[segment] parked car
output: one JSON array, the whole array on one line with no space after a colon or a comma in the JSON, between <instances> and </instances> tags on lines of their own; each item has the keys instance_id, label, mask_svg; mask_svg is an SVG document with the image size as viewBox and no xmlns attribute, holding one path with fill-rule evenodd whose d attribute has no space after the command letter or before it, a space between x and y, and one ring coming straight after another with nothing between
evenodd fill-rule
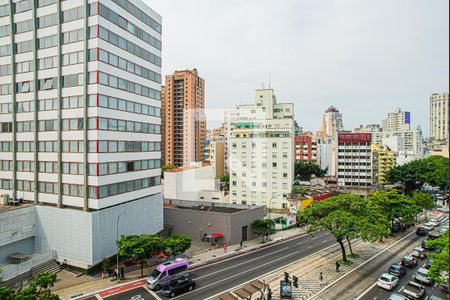
<instances>
[{"instance_id":1,"label":"parked car","mask_svg":"<svg viewBox=\"0 0 450 300\"><path fill-rule=\"evenodd\" d=\"M433 240L441 237L444 235L440 232L436 232L434 233L429 233L428 235L428 239L431 240Z\"/></svg>"},{"instance_id":2,"label":"parked car","mask_svg":"<svg viewBox=\"0 0 450 300\"><path fill-rule=\"evenodd\" d=\"M388 273L383 273L379 278L377 282L377 285L382 288L387 290L391 290L395 288L398 285L399 279L397 276L392 275Z\"/></svg>"},{"instance_id":3,"label":"parked car","mask_svg":"<svg viewBox=\"0 0 450 300\"><path fill-rule=\"evenodd\" d=\"M189 264L185 259L177 258L173 261L166 262L157 266L153 272L146 278L147 284L150 289L157 291L168 284L173 280L183 277L189 276Z\"/></svg>"},{"instance_id":4,"label":"parked car","mask_svg":"<svg viewBox=\"0 0 450 300\"><path fill-rule=\"evenodd\" d=\"M424 266L426 269L430 269L433 261L432 258L431 260L430 258Z\"/></svg>"},{"instance_id":5,"label":"parked car","mask_svg":"<svg viewBox=\"0 0 450 300\"><path fill-rule=\"evenodd\" d=\"M418 227L416 230L416 235L425 236L429 235L428 234L428 230L421 226L422 227Z\"/></svg>"},{"instance_id":6,"label":"parked car","mask_svg":"<svg viewBox=\"0 0 450 300\"><path fill-rule=\"evenodd\" d=\"M444 292L449 293L449 289L448 285L440 285L439 288Z\"/></svg>"},{"instance_id":7,"label":"parked car","mask_svg":"<svg viewBox=\"0 0 450 300\"><path fill-rule=\"evenodd\" d=\"M420 227L422 227L429 231L433 231L434 230L434 226L428 223L425 223L425 224Z\"/></svg>"},{"instance_id":8,"label":"parked car","mask_svg":"<svg viewBox=\"0 0 450 300\"><path fill-rule=\"evenodd\" d=\"M414 251L419 253L419 258L424 259L427 257L426 252L426 250L424 248L420 247L416 247L415 246Z\"/></svg>"},{"instance_id":9,"label":"parked car","mask_svg":"<svg viewBox=\"0 0 450 300\"><path fill-rule=\"evenodd\" d=\"M188 277L184 277L173 281L168 285L163 288L162 293L165 296L170 297L174 297L179 294L188 291L192 291L195 287L195 281Z\"/></svg>"},{"instance_id":10,"label":"parked car","mask_svg":"<svg viewBox=\"0 0 450 300\"><path fill-rule=\"evenodd\" d=\"M428 274L428 270L424 268L419 268L413 276L413 280L414 279L417 281L425 284L430 285L432 284L432 280L429 278Z\"/></svg>"},{"instance_id":11,"label":"parked car","mask_svg":"<svg viewBox=\"0 0 450 300\"><path fill-rule=\"evenodd\" d=\"M395 293L394 293L390 295L388 299L389 300L409 300L408 298L402 295Z\"/></svg>"},{"instance_id":12,"label":"parked car","mask_svg":"<svg viewBox=\"0 0 450 300\"><path fill-rule=\"evenodd\" d=\"M435 224L434 225L434 227L439 227L440 223L440 221L436 219L430 219L429 223Z\"/></svg>"},{"instance_id":13,"label":"parked car","mask_svg":"<svg viewBox=\"0 0 450 300\"><path fill-rule=\"evenodd\" d=\"M394 264L389 267L388 272L390 274L400 278L407 274L407 269L403 266L398 264Z\"/></svg>"},{"instance_id":14,"label":"parked car","mask_svg":"<svg viewBox=\"0 0 450 300\"><path fill-rule=\"evenodd\" d=\"M417 299L417 300L423 298L425 294L425 287L421 285L411 281L409 281L407 285L403 288L402 293L408 297L408 298Z\"/></svg>"},{"instance_id":15,"label":"parked car","mask_svg":"<svg viewBox=\"0 0 450 300\"><path fill-rule=\"evenodd\" d=\"M400 264L405 267L409 268L413 268L418 265L416 264L418 263L416 258L409 256L404 256L401 260Z\"/></svg>"},{"instance_id":16,"label":"parked car","mask_svg":"<svg viewBox=\"0 0 450 300\"><path fill-rule=\"evenodd\" d=\"M432 251L436 250L436 249L427 245L427 241L429 240L423 240L421 244L422 248L426 249L424 250Z\"/></svg>"}]
</instances>

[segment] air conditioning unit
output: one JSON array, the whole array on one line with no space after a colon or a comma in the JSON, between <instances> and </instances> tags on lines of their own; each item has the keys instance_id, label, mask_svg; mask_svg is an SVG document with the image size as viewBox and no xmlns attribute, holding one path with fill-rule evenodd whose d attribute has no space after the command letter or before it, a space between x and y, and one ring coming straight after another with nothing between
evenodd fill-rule
<instances>
[{"instance_id":1,"label":"air conditioning unit","mask_svg":"<svg viewBox=\"0 0 450 300\"><path fill-rule=\"evenodd\" d=\"M4 205L8 205L9 195L7 194L3 194L0 199L3 200L0 202Z\"/></svg>"}]
</instances>

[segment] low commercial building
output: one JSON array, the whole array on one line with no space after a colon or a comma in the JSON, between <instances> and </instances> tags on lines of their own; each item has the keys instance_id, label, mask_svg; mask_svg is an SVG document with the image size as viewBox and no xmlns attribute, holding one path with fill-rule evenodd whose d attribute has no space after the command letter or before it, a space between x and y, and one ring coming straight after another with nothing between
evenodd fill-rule
<instances>
[{"instance_id":1,"label":"low commercial building","mask_svg":"<svg viewBox=\"0 0 450 300\"><path fill-rule=\"evenodd\" d=\"M258 206L239 205L194 201L190 201L170 200L166 199L164 207L164 220L166 228L170 228L172 234L178 234L190 236L197 241L204 241L205 237L215 237L220 239L220 243L237 244L241 242L258 238L253 232L251 225L255 220L264 218L264 206Z\"/></svg>"}]
</instances>

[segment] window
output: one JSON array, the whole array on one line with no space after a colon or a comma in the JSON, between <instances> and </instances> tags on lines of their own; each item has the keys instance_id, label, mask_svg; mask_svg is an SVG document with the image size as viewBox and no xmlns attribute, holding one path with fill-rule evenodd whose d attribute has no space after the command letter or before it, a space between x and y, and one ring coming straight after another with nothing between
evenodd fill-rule
<instances>
[{"instance_id":1,"label":"window","mask_svg":"<svg viewBox=\"0 0 450 300\"><path fill-rule=\"evenodd\" d=\"M57 37L57 35L52 35L50 36L49 36L38 39L38 47L39 49L43 49L50 48L56 46L58 42Z\"/></svg>"},{"instance_id":2,"label":"window","mask_svg":"<svg viewBox=\"0 0 450 300\"><path fill-rule=\"evenodd\" d=\"M57 25L58 19L58 15L57 13L53 13L55 14L47 15L43 16L38 18L38 27L41 28L51 27L52 26Z\"/></svg>"}]
</instances>

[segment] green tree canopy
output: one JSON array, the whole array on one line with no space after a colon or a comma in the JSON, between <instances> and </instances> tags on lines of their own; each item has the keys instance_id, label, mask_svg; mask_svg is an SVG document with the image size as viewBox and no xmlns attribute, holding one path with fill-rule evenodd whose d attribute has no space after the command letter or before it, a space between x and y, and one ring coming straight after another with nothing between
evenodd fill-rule
<instances>
[{"instance_id":1,"label":"green tree canopy","mask_svg":"<svg viewBox=\"0 0 450 300\"><path fill-rule=\"evenodd\" d=\"M425 193L421 192L419 193L413 192L415 193L412 193L411 199L415 204L417 206L422 209L432 209L436 206L432 197L429 193Z\"/></svg>"},{"instance_id":2,"label":"green tree canopy","mask_svg":"<svg viewBox=\"0 0 450 300\"><path fill-rule=\"evenodd\" d=\"M192 242L192 238L190 237L177 235L173 235L164 241L165 252L169 255L171 255L175 258L176 256L181 254L188 250L191 246Z\"/></svg>"},{"instance_id":3,"label":"green tree canopy","mask_svg":"<svg viewBox=\"0 0 450 300\"><path fill-rule=\"evenodd\" d=\"M222 176L221 177L220 181L223 183L229 183L230 180L230 176L227 174L226 174Z\"/></svg>"},{"instance_id":4,"label":"green tree canopy","mask_svg":"<svg viewBox=\"0 0 450 300\"><path fill-rule=\"evenodd\" d=\"M433 260L432 265L429 271L429 275L432 280L441 284L449 284L449 234L447 230L442 237L434 240L427 241L427 246L435 248L439 251L431 256Z\"/></svg>"},{"instance_id":5,"label":"green tree canopy","mask_svg":"<svg viewBox=\"0 0 450 300\"><path fill-rule=\"evenodd\" d=\"M317 164L313 162L299 161L298 160L295 164L295 178L306 181L309 181L314 174L317 177L322 178L327 174L328 170L329 169L321 169L321 167Z\"/></svg>"},{"instance_id":6,"label":"green tree canopy","mask_svg":"<svg viewBox=\"0 0 450 300\"><path fill-rule=\"evenodd\" d=\"M253 232L257 235L261 235L262 237L262 242L264 242L264 235L266 234L272 230L275 224L274 220L269 219L260 220L262 219L256 219L251 225Z\"/></svg>"},{"instance_id":7,"label":"green tree canopy","mask_svg":"<svg viewBox=\"0 0 450 300\"><path fill-rule=\"evenodd\" d=\"M420 190L425 183L429 184L432 186L437 186L443 189L448 188L448 174L449 162L448 158L437 156L432 156L427 158L410 162L404 165L395 167L390 170L387 175L388 180L392 183L399 183L403 184L405 193L410 194L416 190Z\"/></svg>"},{"instance_id":8,"label":"green tree canopy","mask_svg":"<svg viewBox=\"0 0 450 300\"><path fill-rule=\"evenodd\" d=\"M49 273L42 273L27 287L18 291L17 292L5 287L0 287L0 299L5 300L58 300L59 296L51 292L51 289L56 281L57 275Z\"/></svg>"},{"instance_id":9,"label":"green tree canopy","mask_svg":"<svg viewBox=\"0 0 450 300\"><path fill-rule=\"evenodd\" d=\"M164 250L164 243L162 238L158 235L152 235L145 234L141 235L122 236L118 241L119 247L119 254L122 256L127 257L138 260L141 266L141 277L143 277L143 271L145 263L145 259L157 254Z\"/></svg>"}]
</instances>

